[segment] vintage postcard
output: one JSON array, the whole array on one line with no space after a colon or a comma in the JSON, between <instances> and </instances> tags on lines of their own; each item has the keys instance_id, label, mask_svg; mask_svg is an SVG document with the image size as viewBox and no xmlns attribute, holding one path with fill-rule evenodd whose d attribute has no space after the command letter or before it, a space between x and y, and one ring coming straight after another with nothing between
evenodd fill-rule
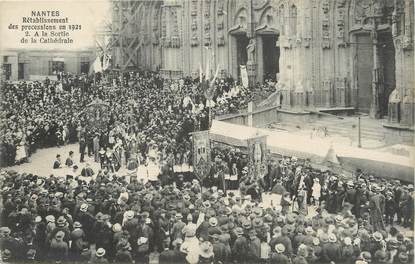
<instances>
[{"instance_id":1,"label":"vintage postcard","mask_svg":"<svg viewBox=\"0 0 415 264\"><path fill-rule=\"evenodd\" d=\"M415 162L414 1L409 0L0 0L0 263L187 263L191 264L260 263L414 263L414 175Z\"/></svg>"}]
</instances>

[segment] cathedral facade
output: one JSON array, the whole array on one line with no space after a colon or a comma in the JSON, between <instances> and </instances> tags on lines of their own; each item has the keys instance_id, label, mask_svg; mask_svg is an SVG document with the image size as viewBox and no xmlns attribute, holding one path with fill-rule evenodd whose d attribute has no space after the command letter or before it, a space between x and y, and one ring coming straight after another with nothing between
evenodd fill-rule
<instances>
[{"instance_id":1,"label":"cathedral facade","mask_svg":"<svg viewBox=\"0 0 415 264\"><path fill-rule=\"evenodd\" d=\"M413 50L414 8L412 0L166 0L161 1L141 1L142 6L135 14L139 19L132 29L131 35L137 34L137 48L133 50L136 59L127 59L122 53L129 44L120 45L113 56L115 63L126 66L133 62L135 66L145 69L159 70L166 76L174 77L185 76L198 76L202 67L204 72L208 64L213 72L219 66L221 76L231 76L237 79L240 75L240 66L245 65L250 82L262 82L267 79L275 79L283 107L306 109L353 108L377 118L387 117L390 124L401 126L414 126L414 54ZM118 30L122 29L124 23L118 7L115 13Z\"/></svg>"}]
</instances>

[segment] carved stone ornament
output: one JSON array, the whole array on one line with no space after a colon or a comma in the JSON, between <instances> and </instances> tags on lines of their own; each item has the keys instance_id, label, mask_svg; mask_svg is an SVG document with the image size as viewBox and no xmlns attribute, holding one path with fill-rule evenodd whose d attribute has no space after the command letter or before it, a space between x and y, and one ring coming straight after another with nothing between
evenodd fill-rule
<instances>
[{"instance_id":1,"label":"carved stone ornament","mask_svg":"<svg viewBox=\"0 0 415 264\"><path fill-rule=\"evenodd\" d=\"M162 45L163 47L167 48L171 47L171 42L170 38L166 37L164 37L161 39Z\"/></svg>"},{"instance_id":2,"label":"carved stone ornament","mask_svg":"<svg viewBox=\"0 0 415 264\"><path fill-rule=\"evenodd\" d=\"M225 40L224 36L222 32L220 32L218 37L217 40L217 45L220 46L224 46L225 44Z\"/></svg>"},{"instance_id":3,"label":"carved stone ornament","mask_svg":"<svg viewBox=\"0 0 415 264\"><path fill-rule=\"evenodd\" d=\"M217 26L218 30L222 30L224 28L224 24L223 21L219 21L221 22L218 22Z\"/></svg>"},{"instance_id":4,"label":"carved stone ornament","mask_svg":"<svg viewBox=\"0 0 415 264\"><path fill-rule=\"evenodd\" d=\"M330 7L330 2L328 0L324 0L322 3L322 10L324 14L328 14Z\"/></svg>"},{"instance_id":5,"label":"carved stone ornament","mask_svg":"<svg viewBox=\"0 0 415 264\"><path fill-rule=\"evenodd\" d=\"M191 41L191 45L192 47L196 47L199 46L199 40L196 34L196 33L192 36Z\"/></svg>"},{"instance_id":6,"label":"carved stone ornament","mask_svg":"<svg viewBox=\"0 0 415 264\"><path fill-rule=\"evenodd\" d=\"M411 50L413 47L411 38L409 36L405 35L406 36L403 36L402 48L405 50Z\"/></svg>"},{"instance_id":7,"label":"carved stone ornament","mask_svg":"<svg viewBox=\"0 0 415 264\"><path fill-rule=\"evenodd\" d=\"M322 48L325 49L329 49L331 48L330 39L326 39L328 38L322 40Z\"/></svg>"},{"instance_id":8,"label":"carved stone ornament","mask_svg":"<svg viewBox=\"0 0 415 264\"><path fill-rule=\"evenodd\" d=\"M194 31L198 30L197 29L197 22L195 21L193 21L191 25L191 29Z\"/></svg>"},{"instance_id":9,"label":"carved stone ornament","mask_svg":"<svg viewBox=\"0 0 415 264\"><path fill-rule=\"evenodd\" d=\"M321 23L322 31L322 47L323 49L327 49L331 48L330 41L331 43L330 34L330 23L329 18L330 2L327 0L323 0L322 5L322 25Z\"/></svg>"},{"instance_id":10,"label":"carved stone ornament","mask_svg":"<svg viewBox=\"0 0 415 264\"><path fill-rule=\"evenodd\" d=\"M209 46L211 45L211 41L210 34L209 32L206 32L204 38L204 46Z\"/></svg>"},{"instance_id":11,"label":"carved stone ornament","mask_svg":"<svg viewBox=\"0 0 415 264\"><path fill-rule=\"evenodd\" d=\"M280 38L280 46L286 49L291 49L292 47L292 39L290 37L282 36Z\"/></svg>"},{"instance_id":12,"label":"carved stone ornament","mask_svg":"<svg viewBox=\"0 0 415 264\"><path fill-rule=\"evenodd\" d=\"M181 45L180 41L180 37L176 35L175 37L174 35L171 39L171 47L174 48L180 48Z\"/></svg>"},{"instance_id":13,"label":"carved stone ornament","mask_svg":"<svg viewBox=\"0 0 415 264\"><path fill-rule=\"evenodd\" d=\"M304 37L303 40L303 45L305 48L309 48L311 43L312 38L308 36L309 37Z\"/></svg>"}]
</instances>

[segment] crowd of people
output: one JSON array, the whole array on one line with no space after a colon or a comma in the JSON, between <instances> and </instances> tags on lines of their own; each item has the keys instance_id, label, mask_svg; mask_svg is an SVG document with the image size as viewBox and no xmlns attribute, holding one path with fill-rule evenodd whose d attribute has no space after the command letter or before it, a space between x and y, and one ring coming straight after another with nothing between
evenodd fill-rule
<instances>
[{"instance_id":1,"label":"crowd of people","mask_svg":"<svg viewBox=\"0 0 415 264\"><path fill-rule=\"evenodd\" d=\"M179 80L163 79L157 72L130 72L122 74L112 75L112 79L107 82L105 77L93 78L85 76L75 76L68 74L60 74L58 82L47 79L43 82L31 82L5 83L2 90L1 113L2 120L0 149L1 153L0 166L4 167L25 161L39 148L58 146L79 141L84 144L89 154L93 153L93 139L97 133L100 141L98 149L110 147L112 151L117 142L119 147L121 143L124 150L118 152L128 156L130 154L123 151L131 145L157 145L159 150L167 148L182 157L189 149L188 132L208 128L209 116L233 113L245 108L250 100L257 96L257 90L271 92L272 88L259 85L254 89L248 89L235 83L232 78L219 78L215 80L215 88L212 99L207 100L203 88L198 79L184 78ZM107 114L109 121L104 128L92 127L85 113L87 107L97 99L109 105ZM141 158L146 158L141 150Z\"/></svg>"},{"instance_id":2,"label":"crowd of people","mask_svg":"<svg viewBox=\"0 0 415 264\"><path fill-rule=\"evenodd\" d=\"M28 173L18 173L14 171L3 171L1 176L2 200L0 239L1 256L4 264L22 261L39 261L107 263L153 263L157 258L159 263L413 263L413 233L401 227L413 227L413 185L377 178L357 171L353 178L347 179L331 172L313 169L308 162L293 157L270 162L267 176L260 178L248 175L245 166L242 170L239 191L224 191L216 185L203 187L199 180L184 181L182 177L171 177L165 182L158 181L144 183L133 177L118 176L107 169L100 170L93 178L76 175L42 177ZM263 193L267 193L270 201L265 200Z\"/></svg>"},{"instance_id":3,"label":"crowd of people","mask_svg":"<svg viewBox=\"0 0 415 264\"><path fill-rule=\"evenodd\" d=\"M71 151L64 162L58 154L50 176L4 170L0 175L1 201L0 251L2 263L28 262L151 263L289 263L413 263L414 185L395 180L383 179L358 171L351 177L313 168L309 161L290 157L268 160L267 174L262 177L249 174L247 153L243 149L216 147L212 149L212 166L203 178L185 177L183 166L191 167L192 154L189 132L207 129L209 125L209 114L234 112L244 106L253 92L233 84L231 79L215 80L215 93L211 100L207 100L203 90L196 80L186 78L176 81L163 79L156 73L128 73L108 82L70 76L60 76L60 82L7 84L3 92L2 109L2 154L6 154L7 159L2 158L2 166L14 164L15 160L22 160L38 148L61 145L79 141L80 160L75 160ZM94 101L104 105L105 113L97 112L98 117L106 116L108 123L91 122L86 112ZM158 168L157 172L146 180L138 177L141 164ZM94 172L87 163L80 172L77 165L86 161L85 154L101 164L101 170ZM125 175L118 172L121 166L138 173ZM56 175L61 167L69 168L64 175ZM180 164L181 171L174 170Z\"/></svg>"}]
</instances>

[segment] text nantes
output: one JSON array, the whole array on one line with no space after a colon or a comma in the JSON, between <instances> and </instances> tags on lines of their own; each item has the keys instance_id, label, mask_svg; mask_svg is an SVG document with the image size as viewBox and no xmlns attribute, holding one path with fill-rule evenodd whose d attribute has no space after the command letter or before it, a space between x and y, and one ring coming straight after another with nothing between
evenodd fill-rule
<instances>
[{"instance_id":1,"label":"text nantes","mask_svg":"<svg viewBox=\"0 0 415 264\"><path fill-rule=\"evenodd\" d=\"M31 16L36 17L58 17L60 15L59 12L60 11L54 10L45 10L43 11L31 11Z\"/></svg>"}]
</instances>

